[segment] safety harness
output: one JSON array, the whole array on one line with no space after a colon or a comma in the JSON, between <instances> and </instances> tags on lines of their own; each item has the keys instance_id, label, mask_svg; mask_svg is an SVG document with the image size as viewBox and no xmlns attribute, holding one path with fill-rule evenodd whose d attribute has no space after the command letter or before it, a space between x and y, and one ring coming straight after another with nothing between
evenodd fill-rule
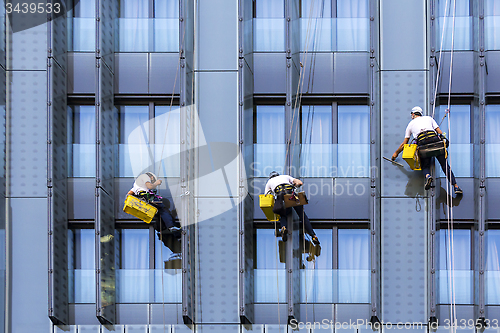
<instances>
[{"instance_id":1,"label":"safety harness","mask_svg":"<svg viewBox=\"0 0 500 333\"><path fill-rule=\"evenodd\" d=\"M447 159L446 141L445 139L441 140L438 136L435 131L431 130L420 133L417 137L418 153L421 158L425 158L436 157L444 154Z\"/></svg>"}]
</instances>

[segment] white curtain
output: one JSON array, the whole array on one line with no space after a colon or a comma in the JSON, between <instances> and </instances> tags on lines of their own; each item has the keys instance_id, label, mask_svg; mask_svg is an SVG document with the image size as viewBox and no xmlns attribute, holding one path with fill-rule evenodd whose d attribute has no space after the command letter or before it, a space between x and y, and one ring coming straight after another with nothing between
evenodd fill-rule
<instances>
[{"instance_id":1,"label":"white curtain","mask_svg":"<svg viewBox=\"0 0 500 333\"><path fill-rule=\"evenodd\" d=\"M72 281L74 284L74 303L95 303L95 297L96 288L95 277L95 229L77 229L73 231L74 239L74 256L73 260L74 264L74 281Z\"/></svg>"},{"instance_id":2,"label":"white curtain","mask_svg":"<svg viewBox=\"0 0 500 333\"><path fill-rule=\"evenodd\" d=\"M118 177L138 177L137 170L144 170L151 167L153 159L153 154L152 147L149 146L149 110L148 106L124 106L120 108L119 119L119 127L120 131L119 138L119 146Z\"/></svg>"},{"instance_id":3,"label":"white curtain","mask_svg":"<svg viewBox=\"0 0 500 333\"><path fill-rule=\"evenodd\" d=\"M332 171L333 156L332 135L332 109L331 105L327 106L323 105L302 106L302 142L301 165L301 170L300 175L304 177L331 177Z\"/></svg>"},{"instance_id":4,"label":"white curtain","mask_svg":"<svg viewBox=\"0 0 500 333\"><path fill-rule=\"evenodd\" d=\"M500 105L487 105L486 109L486 173L487 177L500 177L500 134L498 129L500 129Z\"/></svg>"},{"instance_id":5,"label":"white curtain","mask_svg":"<svg viewBox=\"0 0 500 333\"><path fill-rule=\"evenodd\" d=\"M368 4L368 0L337 0L337 51L368 51L369 38L369 23L368 19L369 15Z\"/></svg>"},{"instance_id":6,"label":"white curtain","mask_svg":"<svg viewBox=\"0 0 500 333\"><path fill-rule=\"evenodd\" d=\"M337 169L333 177L369 177L369 138L370 134L369 125L369 107L360 105L342 105L338 107L338 146Z\"/></svg>"},{"instance_id":7,"label":"white curtain","mask_svg":"<svg viewBox=\"0 0 500 333\"><path fill-rule=\"evenodd\" d=\"M180 109L177 107L173 107L171 111L169 106L155 106L155 117L154 121L155 127L155 170L161 169L159 177L180 177ZM161 167L156 164L161 162Z\"/></svg>"},{"instance_id":8,"label":"white curtain","mask_svg":"<svg viewBox=\"0 0 500 333\"><path fill-rule=\"evenodd\" d=\"M452 105L450 113L441 124L440 129L447 134L447 136L450 141L450 146L448 150L449 154L448 161L456 177L472 177L472 150L470 120L470 105ZM439 125L447 107L446 105L441 105L439 109L439 115L436 119L436 121ZM439 165L437 164L441 177L444 177L445 175ZM448 120L450 121L451 129L449 129Z\"/></svg>"},{"instance_id":9,"label":"white curtain","mask_svg":"<svg viewBox=\"0 0 500 333\"><path fill-rule=\"evenodd\" d=\"M472 289L471 251L471 231L467 230L455 229L450 235L447 229L439 230L439 304L450 304L452 292L454 290L455 304L472 304ZM455 287L450 286L450 276Z\"/></svg>"},{"instance_id":10,"label":"white curtain","mask_svg":"<svg viewBox=\"0 0 500 333\"><path fill-rule=\"evenodd\" d=\"M284 0L255 0L256 12L256 18L284 18Z\"/></svg>"},{"instance_id":11,"label":"white curtain","mask_svg":"<svg viewBox=\"0 0 500 333\"><path fill-rule=\"evenodd\" d=\"M500 2L497 0L485 0L485 16L484 20L485 22L485 34L486 50L500 50Z\"/></svg>"},{"instance_id":12,"label":"white curtain","mask_svg":"<svg viewBox=\"0 0 500 333\"><path fill-rule=\"evenodd\" d=\"M284 51L285 44L284 40L285 34L284 27L285 29L284 12L284 0L256 0L256 10L254 22L254 51L260 52Z\"/></svg>"},{"instance_id":13,"label":"white curtain","mask_svg":"<svg viewBox=\"0 0 500 333\"><path fill-rule=\"evenodd\" d=\"M369 271L370 267L369 260L370 256L369 247L369 230L363 229L338 229L338 303L370 303L370 278Z\"/></svg>"},{"instance_id":14,"label":"white curtain","mask_svg":"<svg viewBox=\"0 0 500 333\"><path fill-rule=\"evenodd\" d=\"M146 303L150 301L149 243L149 229L122 229L120 240L120 268L117 273L117 302L124 303Z\"/></svg>"},{"instance_id":15,"label":"white curtain","mask_svg":"<svg viewBox=\"0 0 500 333\"><path fill-rule=\"evenodd\" d=\"M285 146L284 142L285 134L284 121L285 119L284 106L257 106L256 134L255 157L255 162L253 166L254 176L259 177L267 177L270 172L274 170L282 173L285 161Z\"/></svg>"},{"instance_id":16,"label":"white curtain","mask_svg":"<svg viewBox=\"0 0 500 333\"><path fill-rule=\"evenodd\" d=\"M286 284L285 271L285 263L280 263L279 244L282 243L282 249L285 243L280 242L279 238L276 238L274 229L257 229L256 250L256 260L254 274L254 294L256 303L273 303L280 302L286 302L285 289ZM279 287L279 298L278 295L278 285Z\"/></svg>"},{"instance_id":17,"label":"white curtain","mask_svg":"<svg viewBox=\"0 0 500 333\"><path fill-rule=\"evenodd\" d=\"M96 138L95 127L95 106L74 106L73 124L72 161L72 169L71 171L72 177L95 177L95 142Z\"/></svg>"},{"instance_id":18,"label":"white curtain","mask_svg":"<svg viewBox=\"0 0 500 333\"><path fill-rule=\"evenodd\" d=\"M487 240L486 263L486 268L487 272L486 281L487 284L486 289L486 304L495 305L500 305L500 230L493 230L491 229L487 231Z\"/></svg>"},{"instance_id":19,"label":"white curtain","mask_svg":"<svg viewBox=\"0 0 500 333\"><path fill-rule=\"evenodd\" d=\"M331 4L331 0L301 0L301 17L304 18L314 17L315 18L330 18L332 13Z\"/></svg>"},{"instance_id":20,"label":"white curtain","mask_svg":"<svg viewBox=\"0 0 500 333\"><path fill-rule=\"evenodd\" d=\"M154 17L157 18L178 18L179 16L179 1L177 0L155 0L154 3Z\"/></svg>"},{"instance_id":21,"label":"white curtain","mask_svg":"<svg viewBox=\"0 0 500 333\"><path fill-rule=\"evenodd\" d=\"M149 12L148 1L144 0L121 0L120 5L119 34L119 51L124 52L145 52L149 51L149 26L150 22L149 17Z\"/></svg>"},{"instance_id":22,"label":"white curtain","mask_svg":"<svg viewBox=\"0 0 500 333\"><path fill-rule=\"evenodd\" d=\"M470 5L469 0L456 0L455 9L455 17L454 50L471 50L472 17L470 15ZM451 50L453 25L453 0L438 0L438 28L436 36L438 45L440 45L443 32L443 26L445 23L445 16L446 18L446 23L444 31L443 50ZM446 2L448 2L448 8L446 8Z\"/></svg>"}]
</instances>

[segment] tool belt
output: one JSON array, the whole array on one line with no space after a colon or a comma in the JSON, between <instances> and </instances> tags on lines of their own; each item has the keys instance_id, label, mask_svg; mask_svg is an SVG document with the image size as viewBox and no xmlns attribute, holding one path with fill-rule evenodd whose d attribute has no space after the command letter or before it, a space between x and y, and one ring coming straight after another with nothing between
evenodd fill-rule
<instances>
[{"instance_id":1,"label":"tool belt","mask_svg":"<svg viewBox=\"0 0 500 333\"><path fill-rule=\"evenodd\" d=\"M429 130L427 131L421 132L417 137L417 143L420 145L421 142L424 141L424 143L430 139L436 138L439 140L435 131L431 130Z\"/></svg>"},{"instance_id":2,"label":"tool belt","mask_svg":"<svg viewBox=\"0 0 500 333\"><path fill-rule=\"evenodd\" d=\"M434 131L427 131L419 134L417 138L418 151L420 158L425 158L436 157L444 154L447 158L447 153L445 145L445 142L440 139Z\"/></svg>"},{"instance_id":3,"label":"tool belt","mask_svg":"<svg viewBox=\"0 0 500 333\"><path fill-rule=\"evenodd\" d=\"M284 198L286 194L293 194L295 187L289 184L281 184L277 186L276 187L274 191L275 193L275 201L273 209L273 212L281 216L286 216L286 209L285 200Z\"/></svg>"},{"instance_id":4,"label":"tool belt","mask_svg":"<svg viewBox=\"0 0 500 333\"><path fill-rule=\"evenodd\" d=\"M148 203L158 203L162 202L162 197L158 196L155 192L150 190L151 191L140 191L137 196L138 197L144 200Z\"/></svg>"},{"instance_id":5,"label":"tool belt","mask_svg":"<svg viewBox=\"0 0 500 333\"><path fill-rule=\"evenodd\" d=\"M274 191L276 196L284 192L284 194L289 194L293 193L295 188L292 185L288 184L281 184L277 186L276 187Z\"/></svg>"}]
</instances>

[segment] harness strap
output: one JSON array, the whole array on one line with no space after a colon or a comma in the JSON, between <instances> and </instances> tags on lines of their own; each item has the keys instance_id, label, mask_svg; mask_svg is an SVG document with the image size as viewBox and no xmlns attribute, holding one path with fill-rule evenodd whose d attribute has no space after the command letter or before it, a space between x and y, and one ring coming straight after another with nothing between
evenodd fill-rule
<instances>
[{"instance_id":1,"label":"harness strap","mask_svg":"<svg viewBox=\"0 0 500 333\"><path fill-rule=\"evenodd\" d=\"M431 138L437 136L436 132L432 130L428 130L428 131L421 132L417 137L417 142L421 142L423 140Z\"/></svg>"},{"instance_id":2,"label":"harness strap","mask_svg":"<svg viewBox=\"0 0 500 333\"><path fill-rule=\"evenodd\" d=\"M292 185L288 184L281 184L277 186L276 185L275 191L274 189L275 194L280 194L282 192L292 192L294 191L294 187Z\"/></svg>"}]
</instances>

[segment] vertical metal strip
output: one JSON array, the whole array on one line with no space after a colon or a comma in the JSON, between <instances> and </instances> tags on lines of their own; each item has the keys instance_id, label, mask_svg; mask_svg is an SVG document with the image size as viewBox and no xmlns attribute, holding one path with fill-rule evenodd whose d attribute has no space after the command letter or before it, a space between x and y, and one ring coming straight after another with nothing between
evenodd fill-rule
<instances>
[{"instance_id":1,"label":"vertical metal strip","mask_svg":"<svg viewBox=\"0 0 500 333\"><path fill-rule=\"evenodd\" d=\"M182 235L182 312L184 324L195 324L195 269L196 265L195 246L195 224L191 222L195 219L194 208L193 186L194 176L194 126L193 121L196 110L194 109L192 92L194 76L194 0L179 0L180 17L179 22L180 58L180 78L181 134L181 156L180 160L181 178L180 182L182 199L180 208L184 221L181 221L183 230Z\"/></svg>"},{"instance_id":2,"label":"vertical metal strip","mask_svg":"<svg viewBox=\"0 0 500 333\"><path fill-rule=\"evenodd\" d=\"M378 52L374 52L378 47L376 39L378 26L376 24L378 16L378 0L370 0L370 68L369 70L370 90L370 164L371 168L370 173L371 195L370 204L370 216L371 276L370 282L371 286L371 310L370 323L380 322L381 313L380 304L381 283L380 232L380 172L381 168L380 161L380 123L380 102L378 92L377 76L378 66L377 62Z\"/></svg>"},{"instance_id":3,"label":"vertical metal strip","mask_svg":"<svg viewBox=\"0 0 500 333\"><path fill-rule=\"evenodd\" d=\"M435 190L433 187L430 192L430 198L426 198L429 209L427 211L427 219L428 223L427 234L427 299L427 316L429 323L437 323L438 314L437 309L437 257L436 226L438 215L436 209L436 201ZM430 52L428 78L429 86L428 91L430 103L427 110L432 110L438 105L438 98L433 95L438 84L436 80L439 68L436 59L436 54L437 4L436 0L430 0L429 5L430 18L429 37ZM427 114L432 116L432 111Z\"/></svg>"},{"instance_id":4,"label":"vertical metal strip","mask_svg":"<svg viewBox=\"0 0 500 333\"><path fill-rule=\"evenodd\" d=\"M47 24L47 149L48 236L48 291L49 297L48 316L55 325L68 324L69 317L68 296L68 261L67 204L67 147L66 143L67 123L66 118L67 114L66 89L66 59L67 39L65 35L67 21L65 15L55 18L50 15Z\"/></svg>"},{"instance_id":5,"label":"vertical metal strip","mask_svg":"<svg viewBox=\"0 0 500 333\"><path fill-rule=\"evenodd\" d=\"M114 149L117 142L117 116L113 98L114 90L114 23L117 16L118 6L117 0L96 0L96 90L95 95L96 117L96 187L95 191L96 201L95 241L96 249L96 317L103 324L114 324L116 309L116 276L115 257L118 251L114 235L114 226L115 222L114 211L114 172L115 158Z\"/></svg>"}]
</instances>

